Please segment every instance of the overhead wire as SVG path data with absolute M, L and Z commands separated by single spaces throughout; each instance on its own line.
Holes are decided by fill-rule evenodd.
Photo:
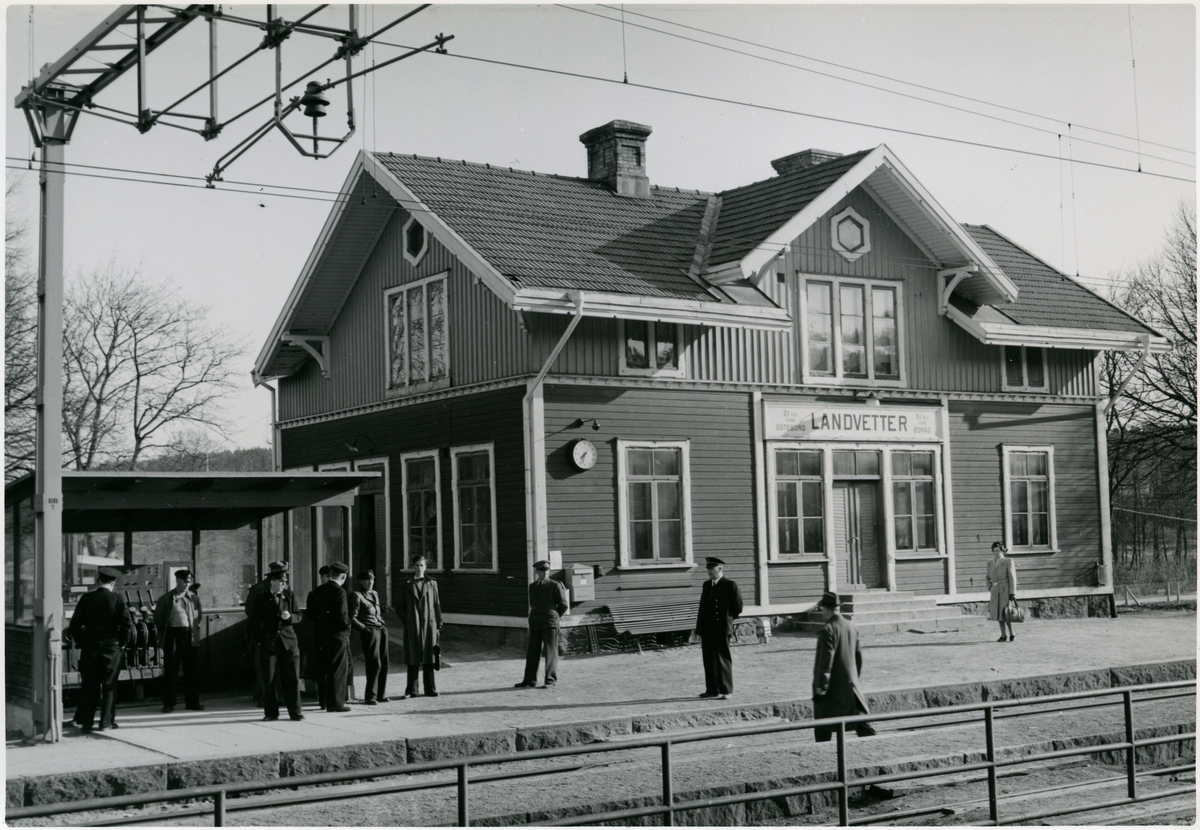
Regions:
M 760 42 L 743 39 L 639 12 L 628 12 L 633 15 L 669 25 L 786 55 L 920 89 L 1032 117 L 1054 122 L 1060 125 L 1066 123 L 1064 119 L 993 102 L 927 85 L 900 79 L 887 75 L 766 45 Z M 1094 132 L 1134 141 L 1134 137 L 1099 128 L 1076 124 L 1080 128 Z M 1178 147 L 1163 143 L 1146 141 L 1146 143 L 1192 155 L 1197 154 L 1194 149 Z M 852 83 L 862 84 L 852 79 L 829 76 Z M 603 9 L 616 10 L 611 6 L 599 4 Z M 583 11 L 564 5 L 562 7 L 577 11 Z M 892 91 L 885 88 L 870 86 L 885 91 Z M 668 35 L 672 33 L 650 29 Z M 719 48 L 714 44 L 705 44 Z

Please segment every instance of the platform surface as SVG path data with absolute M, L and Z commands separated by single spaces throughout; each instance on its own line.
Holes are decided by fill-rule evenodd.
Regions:
M 306 697 L 303 722 L 262 722 L 262 713 L 247 695 L 203 696 L 206 711 L 162 713 L 160 701 L 118 707 L 119 729 L 85 735 L 70 727 L 59 744 L 8 742 L 5 758 L 7 779 L 277 752 L 310 750 L 407 738 L 425 738 L 661 713 L 809 698 L 815 639 L 778 632 L 769 643 L 736 646 L 733 650 L 735 694 L 729 701 L 700 701 L 696 695 L 704 689 L 699 646 L 629 653 L 559 658 L 559 685 L 550 689 L 513 689 L 522 676 L 524 657 L 515 650 L 466 640 L 446 640 L 442 653 L 448 666 L 438 673 L 439 696 L 411 698 L 374 706 L 352 703 L 350 713 L 325 713 Z M 997 643 L 998 630 L 992 623 L 970 625 L 956 632 L 879 634 L 863 636 L 865 689 L 874 692 L 959 683 L 973 683 L 1196 658 L 1196 614 L 1184 611 L 1155 611 L 1108 619 L 1032 620 L 1016 627 L 1016 642 Z M 404 667 L 391 667 L 389 694 L 404 691 Z M 355 678 L 361 691 L 361 664 Z

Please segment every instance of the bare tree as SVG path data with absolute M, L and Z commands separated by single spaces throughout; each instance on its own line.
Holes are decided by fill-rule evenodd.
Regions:
M 28 226 L 10 210 L 5 215 L 5 466 L 6 481 L 33 470 L 35 441 L 36 333 L 37 319 L 36 278 L 31 266 L 27 244 Z M 6 202 L 21 188 L 21 179 L 10 178 L 6 183 Z
M 64 374 L 64 439 L 69 463 L 77 469 L 134 469 L 146 453 L 166 446 L 172 431 L 183 426 L 200 426 L 223 434 L 219 399 L 232 387 L 233 364 L 244 347 L 221 328 L 208 324 L 205 309 L 191 304 L 170 289 L 144 280 L 137 269 L 128 269 L 111 262 L 96 273 L 75 281 L 68 292 L 65 311 Z

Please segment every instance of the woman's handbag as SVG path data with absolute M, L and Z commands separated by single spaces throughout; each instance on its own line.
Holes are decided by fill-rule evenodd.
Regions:
M 1026 618 L 1026 610 L 1018 605 L 1015 599 L 1010 598 L 1009 602 L 1003 610 L 1003 620 L 1008 623 L 1023 623 Z

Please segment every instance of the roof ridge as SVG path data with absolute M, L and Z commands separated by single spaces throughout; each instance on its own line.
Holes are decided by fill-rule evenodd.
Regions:
M 834 164 L 842 162 L 855 156 L 864 156 L 876 148 L 871 149 L 856 151 L 811 167 L 772 176 L 756 181 L 724 190 L 716 194 L 723 197 L 735 192 L 772 182 L 779 181 L 795 176 L 806 176 Z

